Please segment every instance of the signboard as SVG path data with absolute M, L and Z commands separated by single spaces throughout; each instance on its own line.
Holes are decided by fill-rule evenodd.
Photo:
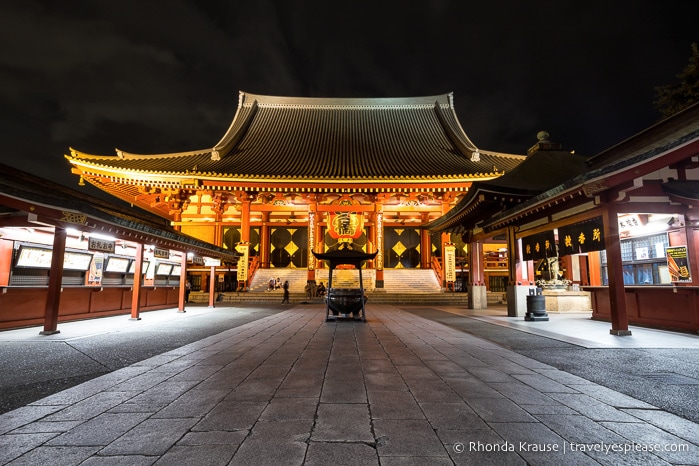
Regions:
M 142 274 L 146 274 L 149 270 L 151 263 L 151 262 L 143 260 L 142 265 Z M 130 274 L 134 274 L 135 272 L 136 261 L 134 260 L 130 265 L 128 273 Z
M 19 253 L 16 263 L 16 267 L 51 268 L 52 253 L 52 249 L 37 248 L 25 246 L 22 246 Z
M 64 257 L 64 261 L 63 268 L 66 270 L 75 270 L 86 271 L 89 269 L 92 259 L 92 254 L 70 252 L 66 251 Z
M 131 259 L 112 256 L 108 258 L 107 263 L 105 269 L 106 272 L 110 272 L 125 273 L 127 272 L 131 261 Z
M 216 267 L 221 265 L 221 260 L 207 257 L 204 257 L 204 265 L 208 267 Z
M 558 228 L 558 239 L 559 252 L 561 256 L 597 251 L 605 249 L 603 222 L 601 217 L 597 217 L 586 221 L 564 226 Z
M 155 248 L 153 254 L 155 258 L 169 259 L 170 255 L 169 250 L 165 249 L 157 248 Z
M 115 241 L 110 240 L 106 240 L 92 237 L 90 237 L 88 241 L 88 249 L 101 252 L 111 253 L 115 253 Z
M 165 275 L 166 276 L 170 275 L 173 267 L 173 264 L 161 263 L 159 263 L 155 272 L 155 274 L 161 276 Z
M 455 252 L 456 248 L 454 243 L 445 243 L 444 250 L 444 276 L 446 282 L 454 282 L 456 279 L 456 262 L 455 260 L 456 256 Z
M 18 257 L 15 266 L 20 267 L 51 269 L 51 264 L 53 251 L 50 249 L 26 246 L 22 245 L 20 249 Z M 74 270 L 87 271 L 90 267 L 93 256 L 91 253 L 83 253 L 66 251 L 64 255 L 64 261 L 63 266 L 64 270 Z
M 557 256 L 555 238 L 553 230 L 547 231 L 522 238 L 522 253 L 524 261 L 535 260 L 539 260 Z
M 245 242 L 240 242 L 236 247 L 236 251 L 243 255 L 239 259 L 237 263 L 237 281 L 246 281 L 248 278 L 248 270 L 249 248 L 249 243 Z
M 689 265 L 687 246 L 683 245 L 684 246 L 668 246 L 666 249 L 666 253 L 668 268 L 672 282 L 680 282 L 684 283 L 692 281 Z
M 96 286 L 100 284 L 102 279 L 102 275 L 104 262 L 105 259 L 100 255 L 96 255 L 90 266 L 90 269 L 88 273 L 87 285 L 92 286 Z

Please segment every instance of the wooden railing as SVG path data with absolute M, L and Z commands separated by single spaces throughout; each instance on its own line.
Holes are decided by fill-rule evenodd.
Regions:
M 507 270 L 508 264 L 507 259 L 491 259 L 486 256 L 484 263 L 484 267 L 487 269 L 498 269 Z
M 259 257 L 255 256 L 249 257 L 248 270 L 248 278 L 244 286 L 245 290 L 249 288 L 253 278 L 258 269 L 260 265 Z
M 442 284 L 443 287 L 444 280 L 443 271 L 441 261 L 441 259 L 433 256 L 431 262 L 431 267 L 437 278 L 441 286 Z

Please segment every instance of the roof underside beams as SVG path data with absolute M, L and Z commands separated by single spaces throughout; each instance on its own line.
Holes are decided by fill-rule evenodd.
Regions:
M 224 180 L 214 181 L 195 179 L 182 179 L 173 181 L 149 179 L 138 180 L 91 174 L 78 171 L 84 180 L 91 182 L 103 190 L 119 196 L 128 193 L 134 196 L 138 195 L 141 187 L 168 189 L 203 189 L 221 191 L 248 191 L 320 193 L 380 193 L 403 192 L 462 192 L 467 191 L 471 184 L 470 180 L 447 181 L 395 180 L 388 182 L 373 182 L 345 180 L 334 182 L 313 182 L 308 180 L 301 182 L 278 181 L 252 182 L 228 182 Z
M 177 232 L 151 226 L 137 219 L 126 219 L 114 216 L 108 220 L 102 219 L 90 214 L 65 210 L 55 207 L 6 196 L 0 195 L 0 204 L 13 207 L 27 214 L 14 217 L 6 226 L 11 226 L 15 223 L 19 226 L 24 226 L 30 213 L 36 217 L 35 221 L 45 225 L 79 229 L 88 232 L 107 234 L 122 240 L 152 244 L 163 248 L 195 253 L 204 256 L 218 257 L 228 260 L 236 260 L 238 254 L 233 251 L 229 251 Z

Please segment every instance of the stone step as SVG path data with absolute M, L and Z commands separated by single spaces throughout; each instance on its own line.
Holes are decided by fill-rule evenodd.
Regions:
M 385 269 L 384 274 L 384 291 L 396 293 L 412 293 L 441 292 L 441 287 L 433 271 L 426 269 Z M 267 291 L 270 277 L 281 279 L 282 283 L 288 280 L 290 285 L 290 292 L 296 292 L 303 293 L 306 283 L 307 272 L 305 269 L 276 268 L 258 270 L 250 285 L 250 291 L 255 292 Z M 356 270 L 334 270 L 333 275 L 333 287 L 340 288 L 359 288 L 359 276 Z M 376 272 L 374 269 L 362 270 L 362 283 L 365 290 L 370 291 L 374 289 Z M 317 269 L 316 274 L 316 283 L 322 282 L 327 288 L 328 280 L 328 269 Z
M 397 293 L 367 293 L 368 303 L 384 304 L 388 303 L 399 304 L 454 304 L 467 304 L 468 297 L 466 293 L 411 294 Z M 234 304 L 268 304 L 273 305 L 280 304 L 283 296 L 278 290 L 271 292 L 228 292 L 218 293 L 215 303 Z M 304 293 L 290 293 L 290 303 L 297 304 L 302 302 L 324 304 L 324 299 L 320 297 L 312 298 L 307 298 Z M 191 292 L 190 301 L 197 303 L 208 303 L 208 293 L 198 292 Z
M 399 293 L 390 293 L 379 291 L 375 292 L 367 291 L 366 294 L 368 298 L 367 304 L 404 304 L 427 305 L 451 305 L 468 306 L 468 293 L 460 293 L 446 292 L 413 294 Z M 284 294 L 280 289 L 269 292 L 227 292 L 217 293 L 217 297 L 222 296 L 214 303 L 233 304 L 259 304 L 276 305 L 280 304 Z M 304 293 L 290 293 L 290 304 L 307 303 L 325 304 L 323 297 L 307 298 Z M 506 303 L 505 293 L 495 292 L 487 292 L 488 304 Z M 208 292 L 191 292 L 190 301 L 197 303 L 207 303 L 209 298 Z

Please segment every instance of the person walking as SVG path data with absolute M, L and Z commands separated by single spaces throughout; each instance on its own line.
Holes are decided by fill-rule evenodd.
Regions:
M 283 295 L 282 304 L 287 303 L 288 305 L 289 301 L 289 284 L 288 280 L 286 281 L 285 281 L 282 287 L 283 289 Z

